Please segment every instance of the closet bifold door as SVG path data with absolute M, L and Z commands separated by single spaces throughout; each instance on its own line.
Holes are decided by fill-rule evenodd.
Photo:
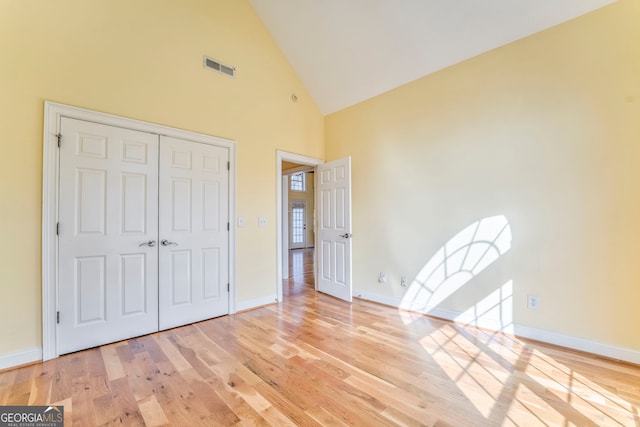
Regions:
M 57 335 L 58 354 L 62 354 L 153 332 L 158 329 L 158 168 L 158 135 L 62 117 L 60 126 L 61 132 L 59 191 L 58 318 Z
M 159 185 L 159 326 L 162 330 L 224 315 L 229 313 L 229 171 L 228 167 L 229 149 L 212 145 L 169 137 L 160 136 Z

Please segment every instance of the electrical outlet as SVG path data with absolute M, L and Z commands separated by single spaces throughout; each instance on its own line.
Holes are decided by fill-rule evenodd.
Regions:
M 536 295 L 528 295 L 527 298 L 527 308 L 533 310 L 538 310 L 540 305 L 539 297 Z
M 238 216 L 237 219 L 237 225 L 240 229 L 241 228 L 245 226 L 245 221 L 243 216 Z
M 401 276 L 401 280 L 400 283 L 401 287 L 407 287 L 407 280 L 406 276 L 402 275 L 404 276 Z
M 378 280 L 381 283 L 386 283 L 387 279 L 387 276 L 385 272 L 380 272 Z
M 267 218 L 262 216 L 260 216 L 258 220 L 258 226 L 261 227 L 266 227 L 267 225 Z

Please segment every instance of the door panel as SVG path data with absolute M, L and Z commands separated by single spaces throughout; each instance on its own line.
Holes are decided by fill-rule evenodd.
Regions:
M 146 254 L 130 254 L 120 256 L 123 293 L 123 315 L 128 316 L 140 313 L 145 313 L 147 304 L 146 293 Z
M 59 249 L 58 307 L 60 319 L 57 334 L 58 353 L 62 354 L 152 332 L 157 331 L 157 247 L 139 245 L 157 239 L 157 168 L 158 136 L 149 134 L 62 117 L 61 126 L 59 217 L 60 228 Z
M 320 215 L 318 219 L 318 237 L 320 250 L 318 252 L 318 290 L 348 301 L 352 301 L 351 266 L 351 187 L 350 158 L 346 157 L 317 167 L 318 176 L 317 187 L 318 211 Z
M 199 143 L 162 136 L 160 146 L 160 195 L 159 238 L 162 243 L 159 252 L 159 308 L 159 324 L 161 330 L 223 315 L 229 312 L 228 287 L 228 244 L 229 240 L 228 221 L 228 185 L 229 173 L 227 166 L 229 155 L 228 149 Z

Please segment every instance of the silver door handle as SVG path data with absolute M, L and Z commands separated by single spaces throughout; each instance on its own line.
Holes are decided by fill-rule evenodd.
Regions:
M 169 241 L 166 239 L 164 239 L 160 242 L 162 246 L 165 246 L 174 245 L 178 246 L 178 243 Z
M 154 240 L 149 240 L 149 241 L 139 244 L 139 247 L 146 246 L 150 247 L 154 247 L 156 245 L 156 241 Z
M 350 233 L 346 233 L 338 236 L 340 237 L 347 238 L 351 238 L 352 236 L 352 234 Z

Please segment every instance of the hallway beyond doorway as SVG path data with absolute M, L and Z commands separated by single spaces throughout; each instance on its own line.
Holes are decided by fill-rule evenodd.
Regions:
M 299 249 L 289 250 L 289 266 L 288 277 L 283 280 L 283 289 L 285 296 L 292 296 L 309 289 L 315 289 L 314 266 L 314 248 Z

